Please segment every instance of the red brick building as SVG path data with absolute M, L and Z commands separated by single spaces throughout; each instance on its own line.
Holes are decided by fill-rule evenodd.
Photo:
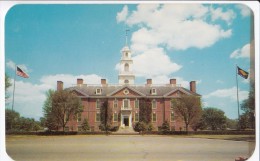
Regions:
M 152 79 L 148 79 L 145 85 L 134 85 L 135 76 L 132 70 L 133 61 L 131 57 L 131 52 L 127 46 L 125 46 L 122 51 L 122 55 L 120 65 L 120 69 L 118 79 L 120 84 L 116 85 L 108 85 L 106 79 L 101 79 L 101 83 L 98 85 L 94 85 L 84 84 L 83 79 L 77 79 L 77 85 L 69 88 L 68 88 L 81 98 L 83 106 L 83 112 L 79 114 L 77 119 L 70 119 L 65 128 L 68 131 L 80 131 L 82 122 L 86 118 L 88 121 L 92 131 L 99 131 L 100 119 L 100 110 L 102 102 L 106 100 L 108 101 L 109 107 L 112 107 L 113 117 L 113 126 L 119 126 L 119 128 L 132 127 L 139 121 L 139 100 L 145 98 L 151 100 L 152 110 L 152 124 L 155 130 L 159 130 L 158 129 L 166 119 L 168 121 L 172 130 L 185 130 L 185 126 L 181 117 L 176 114 L 171 105 L 171 100 L 182 94 L 200 96 L 200 95 L 196 93 L 196 81 L 190 81 L 190 89 L 184 88 L 177 84 L 176 79 L 170 79 L 169 84 L 159 85 L 155 85 L 152 83 Z M 57 81 L 57 90 L 63 90 L 63 81 Z

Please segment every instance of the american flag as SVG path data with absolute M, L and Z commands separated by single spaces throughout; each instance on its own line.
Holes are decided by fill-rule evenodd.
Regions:
M 25 73 L 22 69 L 17 66 L 16 74 L 21 77 L 25 78 L 29 78 L 29 75 Z

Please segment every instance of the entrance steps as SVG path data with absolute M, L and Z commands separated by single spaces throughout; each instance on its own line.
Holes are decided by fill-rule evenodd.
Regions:
M 131 127 L 125 126 L 124 128 L 120 127 L 119 126 L 119 130 L 117 132 L 113 132 L 112 134 L 119 135 L 139 135 L 139 133 L 134 131 L 133 127 Z

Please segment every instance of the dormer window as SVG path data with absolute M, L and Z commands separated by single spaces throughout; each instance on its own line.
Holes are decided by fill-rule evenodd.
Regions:
M 96 90 L 96 95 L 101 95 L 102 91 L 102 89 L 98 88 Z
M 151 90 L 151 94 L 154 95 L 158 94 L 157 93 L 155 88 L 152 88 Z

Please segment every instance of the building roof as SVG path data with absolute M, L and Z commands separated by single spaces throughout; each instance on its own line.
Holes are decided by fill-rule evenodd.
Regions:
M 81 85 L 77 85 L 73 87 L 67 88 L 68 90 L 75 91 L 81 94 L 82 96 L 87 97 L 113 97 L 113 94 L 125 89 L 125 88 L 136 93 L 141 97 L 167 97 L 171 94 L 175 92 L 179 91 L 188 95 L 200 96 L 202 96 L 197 93 L 191 91 L 185 88 L 179 86 L 161 85 L 162 86 L 155 85 L 157 86 L 149 85 L 120 85 L 122 86 L 116 85 L 87 85 L 83 84 Z M 101 93 L 100 94 L 96 94 L 96 89 L 101 89 Z M 156 90 L 156 94 L 152 94 L 151 92 L 152 88 Z

